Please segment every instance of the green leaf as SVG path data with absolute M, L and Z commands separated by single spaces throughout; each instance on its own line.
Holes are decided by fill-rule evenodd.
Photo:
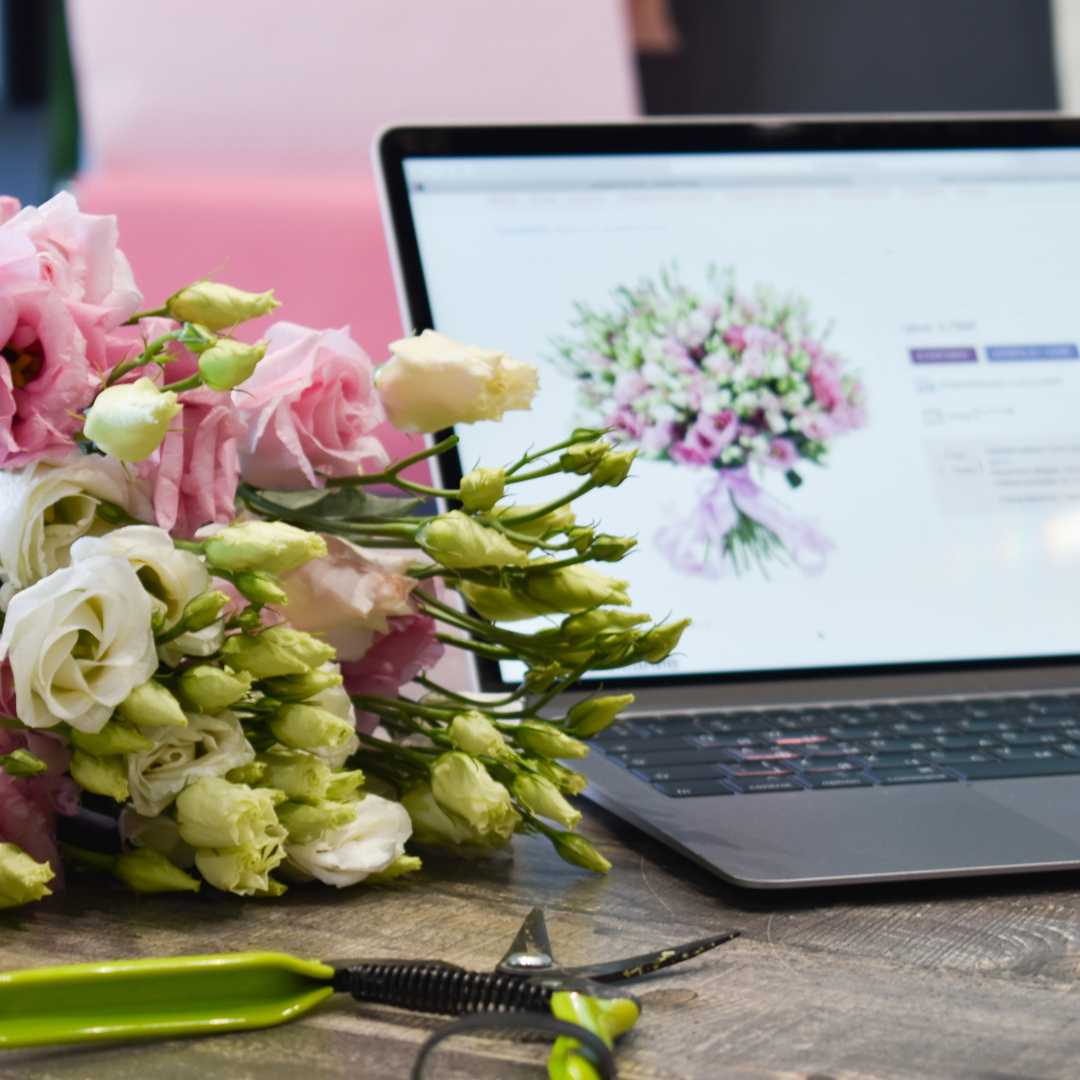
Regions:
M 329 520 L 360 521 L 407 517 L 422 500 L 414 498 L 390 498 L 373 495 L 359 488 L 348 487 L 339 489 L 292 492 L 261 491 L 261 497 L 287 511 L 298 512 Z

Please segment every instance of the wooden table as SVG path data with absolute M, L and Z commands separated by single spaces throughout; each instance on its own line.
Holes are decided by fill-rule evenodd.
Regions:
M 439 957 L 470 967 L 491 968 L 532 905 L 544 906 L 557 956 L 568 965 L 618 958 L 734 925 L 744 936 L 687 964 L 638 982 L 643 1018 L 619 1046 L 620 1077 L 714 1080 L 1071 1080 L 1080 1074 L 1080 908 L 1076 875 L 788 894 L 739 892 L 601 811 L 589 807 L 582 828 L 615 864 L 606 880 L 561 864 L 544 843 L 517 838 L 514 856 L 467 862 L 434 854 L 416 881 L 387 889 L 295 888 L 280 901 L 263 903 L 213 894 L 136 898 L 105 881 L 86 883 L 29 909 L 0 913 L 2 968 L 181 953 L 274 949 L 310 957 Z M 362 1080 L 405 1078 L 418 1046 L 441 1019 L 366 1006 L 339 995 L 295 1025 L 213 1038 L 0 1052 L 0 1078 L 26 1080 Z M 527 1080 L 544 1076 L 541 1046 L 472 1040 L 451 1051 L 449 1076 Z

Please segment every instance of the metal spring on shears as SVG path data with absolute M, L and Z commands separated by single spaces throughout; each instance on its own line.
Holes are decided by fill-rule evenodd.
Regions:
M 338 969 L 334 981 L 335 990 L 349 993 L 359 1001 L 391 1005 L 414 1011 L 451 1015 L 479 1012 L 548 1012 L 553 988 L 531 983 L 519 977 L 493 973 L 479 973 L 448 965 L 428 963 L 396 964 L 375 962 Z

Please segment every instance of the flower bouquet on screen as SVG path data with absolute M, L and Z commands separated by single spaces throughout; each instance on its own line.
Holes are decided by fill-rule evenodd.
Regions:
M 659 281 L 616 291 L 612 308 L 600 311 L 579 304 L 576 338 L 558 343 L 560 354 L 580 383 L 581 400 L 594 422 L 609 427 L 624 444 L 639 448 L 647 457 L 702 471 L 708 478 L 700 487 L 697 505 L 690 515 L 659 530 L 654 541 L 678 571 L 716 577 L 727 563 L 739 571 L 756 564 L 764 570 L 770 559 L 791 560 L 810 574 L 822 568 L 831 541 L 764 490 L 768 474 L 783 476 L 791 490 L 803 484 L 806 463 L 823 466 L 832 441 L 866 423 L 863 386 L 813 328 L 806 300 L 759 287 L 751 298 L 738 292 L 731 273 L 718 280 L 710 274 L 710 295 L 694 293 L 665 272 Z
M 69 194 L 36 208 L 0 202 L 0 908 L 27 903 L 87 874 L 110 875 L 139 893 L 217 889 L 248 896 L 275 897 L 295 883 L 384 883 L 421 867 L 414 843 L 476 852 L 505 846 L 516 832 L 545 836 L 567 862 L 594 872 L 610 868 L 602 854 L 574 831 L 581 814 L 570 801 L 587 783 L 570 765 L 633 697 L 597 693 L 561 710 L 556 696 L 591 671 L 662 661 L 677 645 L 686 621 L 658 624 L 630 610 L 625 581 L 596 566 L 619 561 L 634 543 L 579 523 L 571 504 L 597 487 L 620 485 L 634 457 L 587 430 L 510 463 L 477 466 L 453 488 L 432 488 L 422 464 L 454 439 L 391 462 L 378 433 L 387 420 L 403 432 L 431 432 L 528 408 L 537 387 L 536 369 L 496 350 L 464 346 L 430 331 L 392 344 L 390 360 L 377 369 L 344 330 L 317 331 L 278 321 L 256 343 L 243 338 L 243 324 L 280 306 L 274 296 L 200 280 L 147 309 L 118 241 L 115 219 L 82 214 Z M 432 671 L 448 646 L 524 665 L 523 682 L 502 695 L 479 695 L 441 685 Z M 566 473 L 566 495 L 540 504 L 520 499 L 531 479 Z M 523 633 L 513 623 L 546 616 L 545 629 Z

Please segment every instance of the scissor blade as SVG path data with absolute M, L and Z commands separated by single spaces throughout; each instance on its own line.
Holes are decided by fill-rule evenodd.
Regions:
M 568 974 L 598 982 L 615 982 L 634 978 L 693 958 L 738 936 L 741 931 L 733 930 L 724 932 L 686 944 L 633 957 L 628 959 L 588 966 L 568 969 Z
M 522 924 L 508 950 L 497 966 L 496 971 L 509 970 L 519 974 L 522 969 L 535 970 L 539 968 L 555 966 L 543 911 L 539 908 L 533 908 Z

